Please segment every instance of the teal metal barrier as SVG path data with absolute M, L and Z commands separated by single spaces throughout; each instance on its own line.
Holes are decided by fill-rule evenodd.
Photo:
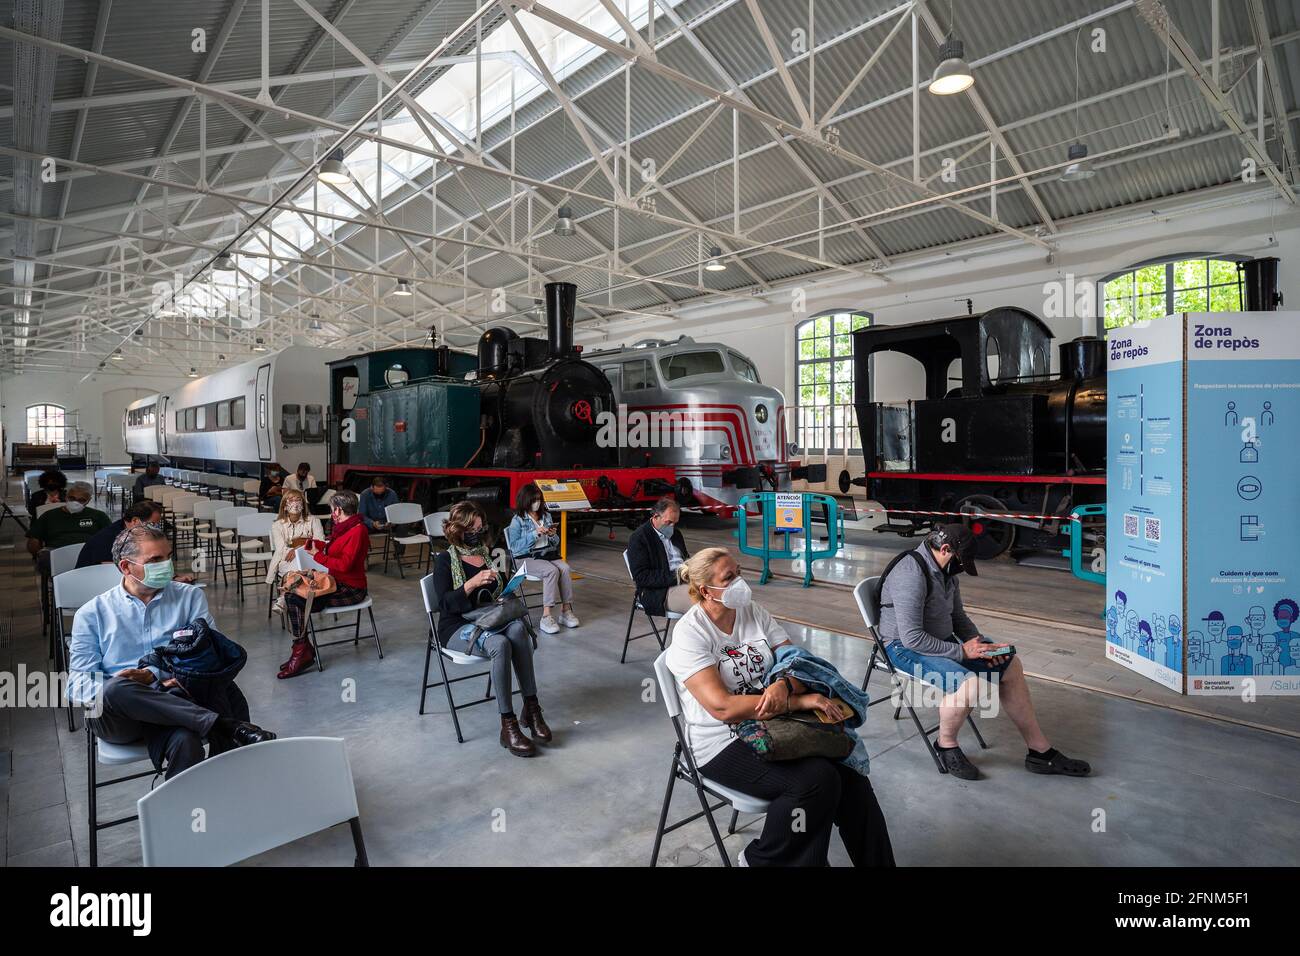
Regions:
M 762 492 L 743 496 L 734 515 L 738 518 L 738 526 L 734 534 L 738 540 L 738 548 L 744 554 L 763 559 L 763 567 L 759 582 L 766 585 L 771 576 L 769 565 L 771 558 L 795 558 L 792 539 L 798 532 L 804 536 L 805 548 L 802 556 L 805 564 L 803 586 L 811 587 L 813 561 L 820 558 L 833 557 L 839 552 L 842 535 L 842 524 L 837 501 L 830 495 L 808 492 L 798 493 L 801 499 L 802 523 L 801 528 L 785 530 L 778 528 L 776 500 L 777 492 Z M 827 542 L 825 549 L 815 549 L 814 544 L 812 515 L 814 507 L 822 509 L 826 520 Z M 749 529 L 756 524 L 760 527 L 762 546 L 751 544 L 748 538 Z M 757 521 L 752 520 L 748 514 L 748 508 L 751 503 L 759 505 L 761 513 Z M 780 548 L 774 548 L 772 542 L 773 534 L 779 532 L 782 540 Z
M 1062 555 L 1070 559 L 1072 574 L 1084 580 L 1104 585 L 1106 579 L 1104 573 L 1099 573 L 1083 567 L 1083 550 L 1082 521 L 1070 519 L 1067 523 L 1067 531 L 1070 541 L 1070 547 L 1062 551 Z M 1096 504 L 1094 505 L 1081 505 L 1073 509 L 1070 516 L 1079 518 L 1095 516 L 1106 516 L 1106 504 Z

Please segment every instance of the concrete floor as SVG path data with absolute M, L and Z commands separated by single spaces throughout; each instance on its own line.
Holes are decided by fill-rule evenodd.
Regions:
M 513 758 L 497 745 L 495 709 L 489 704 L 460 713 L 467 742 L 457 744 L 440 690 L 430 693 L 431 713 L 416 716 L 426 629 L 415 577 L 370 576 L 386 657 L 379 662 L 371 644 L 326 650 L 326 670 L 284 682 L 273 675 L 288 646 L 277 619 L 268 624 L 262 601 L 239 605 L 233 587 L 209 586 L 209 598 L 220 627 L 247 647 L 250 660 L 240 680 L 256 721 L 283 734 L 337 735 L 346 738 L 371 862 L 378 865 L 642 865 L 647 864 L 672 749 L 672 730 L 652 688 L 653 641 L 633 642 L 627 665 L 618 663 L 631 593 L 604 551 L 579 546 L 571 557 L 594 573 L 577 584 L 581 629 L 543 637 L 537 660 L 541 699 L 557 741 L 531 761 Z M 1030 682 L 1043 724 L 1057 746 L 1094 764 L 1095 776 L 1085 780 L 1037 777 L 1023 770 L 1024 746 L 1006 717 L 980 721 L 991 749 L 980 752 L 969 738 L 967 751 L 987 776 L 970 784 L 938 775 L 909 721 L 892 721 L 885 705 L 874 709 L 863 733 L 872 756 L 872 777 L 901 865 L 1295 865 L 1300 778 L 1295 739 L 1047 681 Z M 84 865 L 86 859 L 84 733 L 69 733 L 61 711 L 0 709 L 0 857 L 10 865 Z M 0 667 L 47 668 L 32 566 L 6 521 L 0 544 L 17 543 L 20 549 L 0 551 Z M 346 829 L 336 828 L 251 861 L 271 865 L 349 865 L 352 850 Z M 853 676 L 862 673 L 870 645 L 839 633 L 791 624 L 791 635 Z M 661 865 L 719 865 L 702 820 L 666 837 Z M 101 865 L 139 865 L 139 835 L 131 824 L 99 834 Z M 802 591 L 786 581 L 764 588 L 765 600 L 800 602 L 815 620 L 823 603 L 850 600 L 843 590 Z M 149 780 L 102 792 L 101 816 L 129 812 Z M 689 813 L 694 795 L 679 783 L 673 806 Z M 356 681 L 356 703 L 343 703 L 343 680 Z M 749 838 L 739 834 L 726 840 L 733 857 Z M 833 840 L 832 863 L 848 863 L 841 846 Z M 741 818 L 753 833 L 759 821 Z

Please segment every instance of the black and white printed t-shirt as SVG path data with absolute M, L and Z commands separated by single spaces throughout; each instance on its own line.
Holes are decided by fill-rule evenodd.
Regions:
M 666 662 L 675 679 L 681 703 L 687 741 L 697 765 L 702 767 L 734 739 L 730 726 L 710 715 L 685 686 L 687 680 L 705 668 L 716 668 L 725 687 L 733 694 L 762 693 L 766 686 L 766 677 L 774 663 L 774 648 L 791 640 L 785 631 L 763 607 L 753 603 L 737 610 L 732 634 L 724 634 L 698 604 L 694 606 L 675 624 Z

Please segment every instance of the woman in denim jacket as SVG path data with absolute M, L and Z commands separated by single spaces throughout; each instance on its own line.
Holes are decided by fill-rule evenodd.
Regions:
M 535 484 L 530 483 L 521 488 L 516 500 L 516 513 L 505 532 L 507 543 L 518 566 L 541 580 L 543 592 L 543 615 L 539 625 L 544 632 L 553 634 L 559 632 L 559 624 L 574 629 L 580 624 L 572 608 L 572 577 L 568 564 L 559 558 L 559 537 L 550 515 L 544 508 L 541 492 Z M 558 603 L 562 606 L 558 625 L 552 609 Z

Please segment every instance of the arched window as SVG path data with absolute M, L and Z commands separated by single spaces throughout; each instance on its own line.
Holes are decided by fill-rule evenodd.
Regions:
M 870 324 L 870 313 L 845 311 L 820 314 L 796 326 L 797 378 L 795 439 L 802 448 L 841 452 L 860 447 L 853 404 L 854 373 L 853 368 L 852 332 Z
M 26 407 L 27 442 L 39 444 L 52 444 L 62 447 L 65 437 L 65 407 L 53 404 L 40 404 Z
M 1145 263 L 1125 272 L 1106 277 L 1102 282 L 1105 328 L 1109 329 L 1180 312 L 1210 312 L 1241 311 L 1244 307 L 1244 293 L 1238 278 L 1236 258 L 1222 256 L 1181 258 Z

